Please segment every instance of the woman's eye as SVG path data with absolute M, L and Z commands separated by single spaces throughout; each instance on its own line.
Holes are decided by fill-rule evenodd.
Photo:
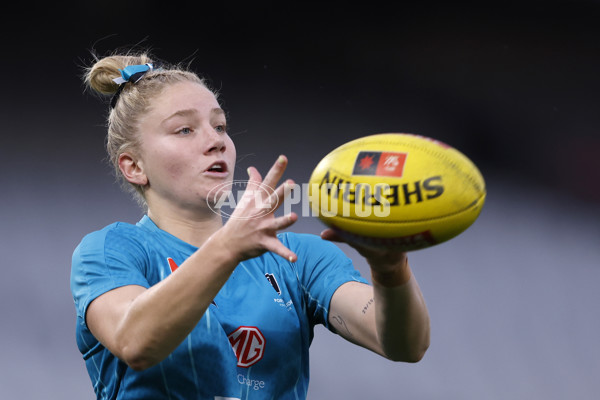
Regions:
M 224 125 L 217 125 L 215 128 L 216 131 L 220 133 L 225 133 L 226 131 L 226 126 Z
M 187 127 L 185 127 L 180 129 L 176 132 L 185 135 L 192 133 L 192 132 L 191 128 Z

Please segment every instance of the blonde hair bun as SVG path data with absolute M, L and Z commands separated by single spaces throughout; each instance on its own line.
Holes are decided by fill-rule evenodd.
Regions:
M 87 86 L 97 93 L 104 95 L 111 95 L 115 93 L 120 86 L 112 80 L 122 75 L 119 70 L 131 65 L 145 64 L 153 62 L 149 55 L 145 53 L 136 55 L 116 55 L 108 56 L 98 60 L 92 67 L 88 69 L 85 75 L 84 80 Z

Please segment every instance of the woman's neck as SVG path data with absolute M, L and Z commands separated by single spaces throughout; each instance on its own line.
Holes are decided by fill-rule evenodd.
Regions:
M 211 212 L 204 213 L 182 212 L 175 212 L 171 210 L 158 209 L 152 207 L 148 207 L 148 217 L 161 229 L 186 242 L 197 247 L 201 247 L 211 235 L 221 228 L 223 224 L 221 215 Z

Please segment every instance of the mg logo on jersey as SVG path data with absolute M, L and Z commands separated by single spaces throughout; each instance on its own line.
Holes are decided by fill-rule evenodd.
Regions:
M 266 340 L 263 335 L 257 327 L 241 326 L 228 335 L 228 338 L 238 361 L 237 366 L 246 368 L 252 366 L 262 359 L 264 352 Z

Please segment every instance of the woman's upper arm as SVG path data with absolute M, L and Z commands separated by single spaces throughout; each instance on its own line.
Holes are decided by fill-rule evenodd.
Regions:
M 359 282 L 350 281 L 343 284 L 334 292 L 330 304 L 328 319 L 330 327 L 341 336 L 351 342 L 383 355 L 382 350 L 377 337 L 375 321 L 375 316 L 373 304 L 373 289 L 370 285 Z
M 141 294 L 147 290 L 145 287 L 134 285 L 126 285 L 111 290 L 99 296 L 90 303 L 87 309 L 85 317 L 87 326 L 96 339 L 101 342 L 103 346 L 118 357 L 123 359 L 122 349 L 118 339 L 118 331 L 121 323 L 125 317 L 132 302 Z

